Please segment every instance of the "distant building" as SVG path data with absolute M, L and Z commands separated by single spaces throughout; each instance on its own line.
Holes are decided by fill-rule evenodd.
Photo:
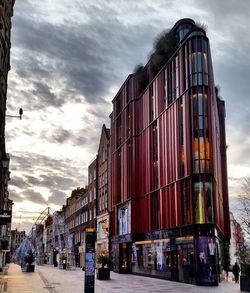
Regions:
M 232 267 L 234 265 L 236 261 L 239 263 L 240 263 L 240 257 L 239 252 L 242 247 L 243 247 L 244 243 L 244 234 L 240 224 L 238 223 L 234 217 L 232 212 L 230 212 L 230 220 L 231 232 L 230 251 L 230 262 Z
M 18 231 L 16 228 L 15 230 L 11 230 L 11 253 L 13 254 L 15 250 L 19 247 L 22 242 L 26 237 L 26 232 L 24 231 Z
M 84 261 L 83 259 L 85 256 L 85 239 L 84 234 L 85 228 L 89 226 L 88 217 L 88 189 L 84 188 L 78 188 L 73 190 L 71 196 L 66 200 L 66 204 L 64 207 L 65 231 L 64 240 L 65 244 L 64 249 L 66 257 L 67 257 L 68 265 L 73 266 L 82 266 Z
M 111 237 L 114 271 L 154 276 L 182 282 L 204 285 L 217 285 L 219 278 L 219 247 L 222 242 L 230 242 L 230 228 L 227 181 L 225 128 L 225 103 L 218 98 L 214 84 L 211 54 L 206 32 L 191 19 L 179 20 L 158 46 L 157 51 L 151 58 L 146 66 L 140 68 L 126 79 L 113 100 L 113 111 L 111 115 L 111 137 L 110 141 L 111 157 Z
M 54 247 L 54 243 L 53 224 L 53 216 L 50 214 L 48 214 L 44 222 L 43 239 L 44 248 L 44 252 L 46 260 L 47 263 L 52 265 L 54 263 L 55 259 L 56 248 Z
M 97 240 L 96 255 L 109 255 L 109 221 L 108 202 L 109 198 L 108 183 L 108 164 L 109 144 L 110 130 L 103 125 L 99 144 L 98 153 L 97 157 L 98 157 L 98 178 L 97 201 Z
M 89 195 L 88 206 L 88 227 L 96 229 L 96 224 L 97 206 L 97 199 L 96 194 L 97 196 L 98 182 L 98 174 L 97 176 L 98 168 L 98 161 L 97 157 L 95 157 L 88 167 L 88 191 Z

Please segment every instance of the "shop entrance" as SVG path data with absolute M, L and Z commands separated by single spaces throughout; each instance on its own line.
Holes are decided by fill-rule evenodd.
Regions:
M 123 273 L 131 273 L 132 271 L 131 256 L 132 250 L 131 243 L 121 243 L 120 246 L 120 272 Z
M 189 243 L 185 244 L 177 245 L 178 249 L 178 269 L 179 275 L 178 275 L 180 283 L 181 282 L 190 283 L 194 284 L 195 282 L 195 277 L 194 270 L 195 266 L 194 259 L 194 255 L 193 244 Z
M 175 249 L 170 251 L 170 255 L 171 271 L 171 280 L 176 281 L 178 281 L 178 259 L 177 250 Z

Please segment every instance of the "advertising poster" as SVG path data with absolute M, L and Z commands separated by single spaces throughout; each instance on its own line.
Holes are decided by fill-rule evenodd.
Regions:
M 95 244 L 96 236 L 94 230 L 91 228 L 87 229 L 91 231 L 86 231 L 86 245 L 85 264 L 85 273 L 84 292 L 87 293 L 94 293 L 95 285 Z
M 196 238 L 196 250 L 197 272 L 197 282 L 200 283 L 216 283 L 217 281 L 216 266 L 216 246 L 215 237 L 201 236 Z
M 86 262 L 85 271 L 85 276 L 94 276 L 95 274 L 95 253 L 86 253 L 86 260 L 85 258 Z

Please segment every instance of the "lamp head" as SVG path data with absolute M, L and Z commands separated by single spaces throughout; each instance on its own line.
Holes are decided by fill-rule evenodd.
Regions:
M 23 109 L 21 107 L 19 110 L 20 121 L 22 119 L 23 111 Z

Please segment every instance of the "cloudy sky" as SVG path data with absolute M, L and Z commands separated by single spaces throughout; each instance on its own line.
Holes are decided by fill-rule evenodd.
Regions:
M 124 0 L 20 0 L 15 3 L 12 30 L 11 69 L 9 74 L 8 89 L 7 114 L 16 114 L 21 106 L 24 110 L 23 120 L 7 118 L 6 125 L 6 134 L 7 150 L 11 156 L 11 165 L 10 198 L 14 199 L 13 228 L 28 229 L 42 210 L 48 205 L 55 209 L 59 209 L 74 188 L 87 185 L 87 166 L 96 153 L 102 124 L 110 125 L 108 117 L 111 111 L 111 100 L 127 76 L 138 63 L 145 63 L 154 39 L 163 29 L 171 28 L 179 18 L 188 17 L 206 25 L 212 52 L 215 80 L 221 89 L 220 93 L 226 103 L 229 185 L 230 190 L 231 206 L 235 206 L 235 198 L 241 189 L 240 185 L 243 177 L 250 176 L 250 122 L 249 118 L 250 108 L 250 42 L 249 21 L 250 1 L 242 0 L 209 0 L 179 0 L 146 0 L 142 1 Z

